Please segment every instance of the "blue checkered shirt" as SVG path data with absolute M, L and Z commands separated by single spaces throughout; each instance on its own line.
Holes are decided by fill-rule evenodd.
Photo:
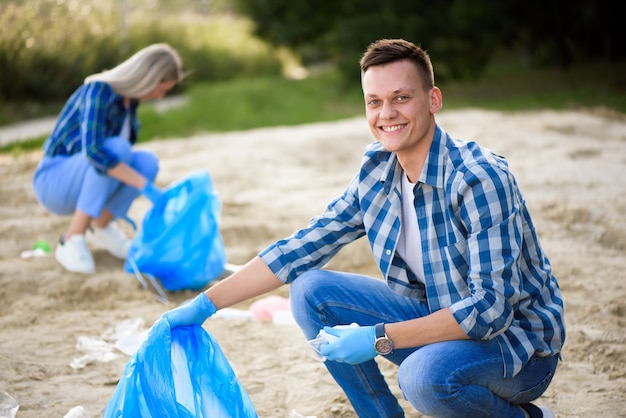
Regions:
M 71 95 L 61 112 L 54 129 L 50 136 L 43 145 L 45 155 L 50 157 L 61 156 L 69 156 L 81 152 L 99 172 L 104 173 L 119 163 L 118 157 L 106 151 L 103 145 L 106 139 L 120 134 L 127 112 L 124 103 L 124 97 L 116 93 L 109 84 L 97 81 L 83 84 Z M 131 121 L 131 143 L 135 143 L 139 125 L 136 115 L 137 101 L 133 100 L 130 107 Z
M 523 197 L 505 159 L 472 142 L 454 140 L 438 126 L 422 173 L 413 191 L 422 248 L 425 278 L 423 282 L 417 278 L 396 251 L 401 229 L 401 188 L 402 170 L 394 153 L 384 150 L 380 144 L 374 143 L 367 147 L 359 172 L 341 195 L 330 203 L 323 214 L 312 219 L 308 226 L 273 244 L 261 252 L 260 256 L 281 281 L 289 283 L 308 270 L 322 267 L 345 245 L 366 235 L 376 261 L 389 287 L 396 292 L 426 302 L 431 313 L 447 307 L 468 336 L 478 340 L 497 339 L 502 351 L 505 377 L 515 376 L 533 354 L 545 356 L 559 353 L 565 338 L 562 296 L 548 259 L 542 250 Z

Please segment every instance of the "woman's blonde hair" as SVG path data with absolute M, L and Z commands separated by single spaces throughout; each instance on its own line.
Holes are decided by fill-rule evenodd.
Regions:
M 184 77 L 182 66 L 182 61 L 177 51 L 167 44 L 163 43 L 157 43 L 144 48 L 137 52 L 129 58 L 112 69 L 91 75 L 85 78 L 85 83 L 96 81 L 106 82 L 119 94 L 127 98 L 139 98 L 148 94 L 160 83 L 170 81 L 180 82 Z

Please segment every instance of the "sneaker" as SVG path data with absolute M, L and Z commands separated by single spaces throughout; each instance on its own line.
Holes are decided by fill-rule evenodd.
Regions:
M 87 229 L 86 234 L 87 243 L 97 249 L 105 249 L 112 255 L 120 259 L 125 259 L 128 253 L 131 244 L 131 240 L 125 236 L 121 230 L 117 226 L 115 222 L 111 221 L 105 228 L 99 228 L 91 227 Z
M 95 273 L 95 264 L 92 255 L 89 250 L 84 235 L 80 234 L 75 234 L 70 236 L 67 240 L 62 235 L 61 237 L 55 251 L 55 258 L 67 271 L 90 274 L 91 273 Z
M 536 406 L 530 403 L 528 404 L 520 405 L 527 415 L 531 418 L 555 418 L 555 416 L 551 410 L 547 407 L 543 406 Z
M 542 413 L 542 417 L 545 418 L 555 418 L 555 416 L 551 410 L 548 407 L 542 406 L 537 407 L 539 408 Z

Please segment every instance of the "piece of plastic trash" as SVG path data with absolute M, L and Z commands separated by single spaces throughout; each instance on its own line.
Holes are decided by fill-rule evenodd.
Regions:
M 323 356 L 320 351 L 322 346 L 328 343 L 336 341 L 338 337 L 328 333 L 321 329 L 315 338 L 308 340 L 304 341 L 303 346 L 307 354 L 314 359 L 318 361 L 323 362 L 327 360 L 326 356 Z M 360 326 L 356 323 L 352 323 L 348 325 L 338 325 L 334 328 L 352 328 Z
M 145 319 L 138 317 L 125 319 L 119 322 L 113 327 L 107 328 L 101 335 L 102 338 L 108 341 L 113 341 L 125 336 L 127 336 L 139 333 L 145 330 Z
M 272 324 L 282 326 L 293 325 L 297 325 L 295 320 L 291 311 L 277 311 L 272 314 Z
M 281 297 L 276 295 L 271 295 L 260 299 L 252 303 L 249 308 L 254 314 L 257 319 L 272 319 L 274 313 L 280 311 L 290 311 L 290 302 L 288 298 Z
M 321 354 L 320 350 L 323 345 L 327 343 L 335 341 L 338 337 L 332 335 L 327 333 L 323 329 L 319 331 L 319 332 L 315 338 L 304 342 L 305 352 L 314 359 L 321 362 L 325 362 L 327 358 Z
M 85 354 L 82 356 L 74 359 L 70 362 L 70 366 L 74 369 L 84 368 L 87 365 L 97 361 L 102 362 L 108 362 L 119 358 L 119 354 L 115 353 L 113 345 L 99 338 L 84 336 L 79 336 L 76 345 L 77 350 Z
M 83 355 L 70 361 L 70 366 L 75 369 L 83 368 L 89 364 L 96 362 L 106 362 L 114 360 L 120 357 L 116 350 L 120 351 L 127 355 L 132 355 L 141 345 L 147 336 L 148 330 L 144 329 L 145 321 L 141 318 L 131 318 L 120 322 L 113 328 L 107 328 L 100 337 L 78 336 L 76 347 Z
M 147 336 L 148 330 L 144 328 L 145 322 L 142 318 L 131 318 L 122 321 L 113 328 L 106 329 L 102 336 L 104 340 L 113 342 L 114 347 L 125 354 L 132 355 L 141 345 Z
M 218 310 L 215 314 L 211 316 L 211 319 L 219 318 L 229 320 L 255 320 L 256 318 L 253 312 L 246 310 L 239 309 L 235 308 L 223 308 Z
M 112 397 L 105 409 L 103 418 L 147 417 L 196 418 L 223 417 L 258 418 L 248 394 L 237 379 L 225 356 L 214 338 L 199 325 L 170 328 L 167 319 L 161 318 L 151 328 L 146 339 L 140 348 L 129 360 Z
M 81 418 L 85 415 L 84 414 L 85 411 L 83 406 L 75 406 L 69 410 L 63 418 Z
M 30 250 L 26 250 L 21 252 L 21 258 L 42 257 L 50 255 L 51 251 L 51 246 L 47 241 L 43 240 L 39 240 L 35 242 Z
M 19 408 L 18 402 L 10 395 L 5 391 L 0 392 L 0 418 L 14 418 Z
M 148 335 L 148 329 L 141 332 L 134 334 L 122 336 L 117 339 L 114 344 L 115 348 L 127 355 L 131 355 L 135 353 L 139 348 Z
M 289 418 L 317 418 L 317 416 L 313 416 L 305 415 L 300 414 L 299 412 L 292 408 Z

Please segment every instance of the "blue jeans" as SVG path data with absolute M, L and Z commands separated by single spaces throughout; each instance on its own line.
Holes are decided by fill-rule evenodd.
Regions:
M 68 215 L 79 209 L 93 218 L 99 218 L 105 208 L 117 218 L 125 218 L 133 201 L 141 194 L 138 189 L 126 185 L 114 178 L 96 171 L 81 152 L 70 156 L 43 157 L 34 174 L 33 185 L 38 201 L 50 212 L 59 215 Z M 156 178 L 158 171 L 158 159 L 152 152 L 140 150 L 133 150 L 129 141 L 120 137 L 113 137 L 106 140 L 104 147 L 108 152 L 118 156 L 120 162 L 124 162 L 151 181 Z
M 547 389 L 557 366 L 558 356 L 546 357 L 534 356 L 515 378 L 503 378 L 503 361 L 497 341 L 454 340 L 415 348 L 395 350 L 385 358 L 399 366 L 398 375 L 399 386 L 404 396 L 415 409 L 425 415 L 436 417 L 525 417 L 520 405 L 536 400 Z M 426 304 L 397 294 L 390 290 L 384 281 L 360 275 L 321 270 L 313 270 L 303 274 L 291 284 L 291 306 L 294 317 L 307 339 L 314 338 L 322 327 L 355 322 L 365 327 L 381 322 L 397 322 L 424 316 L 429 314 Z M 359 417 L 403 417 L 404 413 L 395 397 L 391 392 L 375 360 L 355 365 L 326 360 L 325 365 L 345 393 Z

